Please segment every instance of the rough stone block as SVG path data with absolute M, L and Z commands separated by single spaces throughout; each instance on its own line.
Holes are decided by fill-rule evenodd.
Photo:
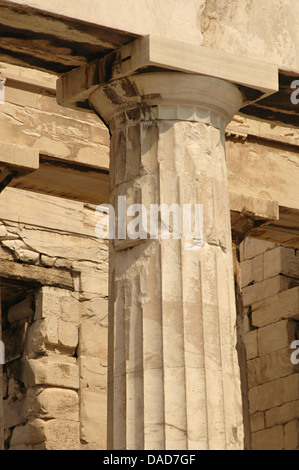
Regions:
M 265 279 L 273 277 L 279 274 L 283 274 L 290 277 L 299 278 L 299 254 L 296 249 L 280 246 L 265 253 L 264 258 L 264 275 Z
M 78 325 L 70 322 L 62 321 L 64 320 L 59 320 L 58 323 L 58 330 L 59 344 L 74 351 L 75 351 L 76 348 L 78 344 Z
M 285 434 L 284 441 L 284 450 L 297 450 L 299 446 L 299 420 L 295 420 L 290 422 L 286 424 L 284 430 Z
M 52 388 L 38 389 L 32 389 L 27 392 L 27 403 L 28 411 L 38 413 L 39 417 L 45 419 L 64 419 L 78 421 L 79 419 L 79 400 L 78 393 L 73 390 L 64 389 L 51 387 Z
M 55 419 L 44 422 L 45 441 L 47 450 L 80 450 L 79 422 L 63 419 Z
M 80 418 L 81 416 L 80 425 L 80 438 L 87 443 L 95 443 L 98 447 L 96 448 L 105 449 L 106 447 L 106 431 L 107 421 L 106 417 L 107 411 L 107 397 L 105 392 L 94 392 L 86 390 L 80 391 Z
M 7 231 L 5 226 L 1 221 L 0 223 L 0 239 L 4 239 L 7 235 L 8 232 Z
M 241 263 L 241 286 L 244 287 L 248 286 L 250 284 L 254 281 L 253 268 L 253 264 L 251 258 L 250 260 L 246 260 L 242 262 Z
M 290 359 L 291 355 L 291 350 L 288 348 L 282 349 L 248 361 L 247 360 L 248 382 L 249 388 L 255 387 L 255 386 L 263 384 L 282 377 L 285 377 L 294 373 L 298 372 L 298 366 L 293 365 Z
M 91 318 L 95 318 L 99 319 L 101 325 L 104 326 L 108 326 L 108 299 L 101 298 L 98 298 L 84 302 L 82 302 L 82 307 L 84 307 L 84 310 L 82 310 L 82 317 Z
M 107 365 L 103 366 L 100 359 L 95 357 L 87 357 L 82 356 L 79 357 L 80 373 L 80 388 L 87 388 L 91 390 L 100 389 L 105 390 L 107 387 Z
M 278 322 L 264 327 L 257 330 L 257 337 L 259 356 L 262 356 L 269 353 L 285 348 L 290 347 L 291 343 L 296 339 L 296 334 L 298 330 L 298 325 L 295 321 L 283 320 Z
M 55 264 L 57 258 L 55 257 L 50 257 L 46 255 L 41 255 L 41 264 L 48 267 L 53 267 Z
M 270 250 L 272 250 L 276 246 L 274 243 L 256 239 L 250 238 L 249 237 L 244 240 L 243 245 L 242 256 L 242 260 L 246 260 L 251 259 Z
M 285 402 L 289 402 L 294 401 L 299 399 L 299 375 L 297 372 L 296 374 L 290 375 L 283 379 L 284 396 L 284 400 Z
M 46 286 L 41 288 L 36 297 L 36 307 L 35 320 L 48 317 L 55 317 L 67 322 L 78 323 L 80 314 L 80 302 L 73 296 L 71 291 L 54 287 Z
M 255 413 L 255 414 L 251 416 L 250 421 L 251 428 L 251 432 L 255 432 L 264 429 L 265 424 L 264 421 L 265 417 L 263 412 L 258 412 L 260 413 Z
M 81 273 L 81 288 L 84 298 L 91 299 L 95 297 L 95 295 L 108 296 L 108 277 L 106 273 L 101 273 L 97 272 L 91 273 L 90 271 L 86 271 Z
M 77 364 L 75 358 L 67 357 L 52 356 L 50 357 L 43 357 L 36 359 L 30 359 L 22 358 L 22 379 L 24 383 L 30 386 L 41 385 L 46 385 L 79 390 L 79 369 Z
M 26 400 L 24 396 L 22 399 L 16 400 L 11 400 L 7 399 L 3 401 L 3 405 L 4 427 L 6 429 L 11 428 L 26 423 L 27 414 L 26 411 Z
M 100 359 L 100 360 L 103 365 L 107 365 L 107 354 L 108 332 L 107 328 L 103 327 L 99 325 L 92 324 L 91 322 L 85 322 L 80 325 L 79 336 L 79 355 L 82 356 L 96 357 Z
M 299 419 L 299 400 L 288 403 L 286 403 L 278 407 L 268 410 L 265 415 L 266 417 L 266 426 L 269 427 L 290 422 L 294 420 Z
M 285 402 L 284 383 L 284 379 L 278 379 L 256 387 L 249 389 L 248 395 L 250 407 L 250 413 L 253 414 L 257 412 L 267 410 L 273 408 L 282 404 Z
M 254 326 L 261 327 L 278 321 L 282 319 L 288 319 L 290 318 L 299 320 L 299 290 L 298 286 L 258 302 L 252 304 L 252 322 Z
M 252 304 L 289 289 L 293 282 L 293 280 L 284 276 L 278 275 L 278 276 L 256 283 L 246 287 L 242 289 L 243 297 L 243 303 L 244 307 L 248 306 Z
M 42 443 L 45 439 L 44 421 L 40 419 L 36 419 L 31 422 L 27 422 L 24 426 L 22 425 L 16 426 L 13 431 L 10 443 L 10 447 L 16 447 L 22 445 L 26 445 Z
M 258 330 L 253 330 L 246 333 L 245 332 L 244 338 L 244 342 L 246 351 L 246 355 L 247 359 L 248 360 L 252 359 L 258 356 L 258 342 L 257 340 Z
M 80 450 L 79 431 L 79 423 L 72 421 L 59 419 L 55 419 L 47 421 L 43 421 L 42 419 L 36 419 L 25 424 L 25 426 L 17 426 L 13 431 L 10 443 L 11 449 L 19 449 L 36 444 L 40 444 L 44 443 L 44 448 L 48 450 Z
M 11 323 L 15 321 L 21 320 L 26 318 L 31 319 L 33 316 L 34 312 L 32 306 L 32 301 L 31 297 L 28 296 L 27 298 L 11 307 L 8 312 L 8 321 Z
M 37 320 L 31 324 L 28 330 L 26 341 L 26 345 L 25 350 L 26 354 L 29 358 L 33 357 L 37 354 L 45 353 L 47 346 L 51 345 L 55 345 L 57 346 L 59 342 L 58 337 L 58 321 L 56 317 L 44 318 L 46 319 Z
M 255 282 L 259 282 L 264 280 L 264 254 L 261 254 L 252 259 L 253 281 Z
M 277 426 L 270 429 L 266 429 L 261 431 L 255 432 L 252 435 L 252 450 L 283 450 L 284 446 L 284 431 L 283 426 Z

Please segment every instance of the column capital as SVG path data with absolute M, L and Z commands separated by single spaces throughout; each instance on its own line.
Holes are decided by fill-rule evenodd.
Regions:
M 237 86 L 242 90 L 245 100 L 241 105 L 245 106 L 277 92 L 279 88 L 278 77 L 278 67 L 272 64 L 268 64 L 260 61 L 228 53 L 224 51 L 218 51 L 187 43 L 149 35 L 138 39 L 84 66 L 71 71 L 57 80 L 57 100 L 59 104 L 66 107 L 90 110 L 89 98 L 98 87 L 116 80 L 130 78 L 146 73 L 171 71 L 220 79 Z
M 112 131 L 116 128 L 120 128 L 127 124 L 142 120 L 148 121 L 157 120 L 172 120 L 200 122 L 213 126 L 223 131 L 228 123 L 241 107 L 244 100 L 244 96 L 235 84 L 213 77 L 177 72 L 162 71 L 164 72 L 141 73 L 128 77 L 118 79 L 99 86 L 89 95 L 89 100 L 93 107 L 106 123 Z

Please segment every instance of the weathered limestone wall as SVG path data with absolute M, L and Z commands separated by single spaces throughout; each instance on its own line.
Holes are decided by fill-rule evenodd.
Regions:
M 298 337 L 299 319 L 299 258 L 297 250 L 262 241 L 254 240 L 249 238 L 241 245 L 242 264 L 241 262 L 242 275 L 245 335 L 244 339 L 246 347 L 252 446 L 252 450 L 294 450 L 299 448 L 299 407 L 298 366 L 292 363 L 290 344 Z
M 199 27 L 201 14 L 205 4 L 206 0 L 167 0 L 128 0 L 124 1 L 116 0 L 112 0 L 108 2 L 105 0 L 86 0 L 82 9 L 82 2 L 75 0 L 64 2 L 60 0 L 53 0 L 49 1 L 41 0 L 15 0 L 14 3 L 33 7 L 67 17 L 81 20 L 108 27 L 143 35 L 150 34 L 175 39 L 181 38 L 184 32 L 184 41 L 199 44 L 202 40 L 202 35 Z M 38 29 L 39 25 L 37 23 L 34 27 Z
M 206 6 L 202 16 L 201 26 L 204 39 L 202 45 L 209 48 L 226 51 L 238 55 L 270 62 L 294 71 L 299 70 L 299 4 L 297 0 L 254 0 L 206 0 Z
M 259 0 L 183 0 L 137 0 L 128 0 L 124 3 L 117 0 L 112 0 L 108 3 L 104 0 L 86 0 L 84 9 L 80 0 L 74 0 L 70 3 L 59 0 L 26 0 L 26 5 L 67 17 L 78 19 L 100 25 L 142 35 L 150 34 L 183 41 L 233 53 L 239 55 L 258 59 L 294 70 L 299 70 L 299 5 L 297 0 L 263 0 L 262 5 Z M 14 0 L 14 3 L 24 5 L 24 0 Z M 34 30 L 39 31 L 39 24 L 34 24 Z M 30 21 L 30 16 L 23 21 Z
M 28 303 L 25 298 L 15 299 L 16 305 L 5 305 L 3 316 L 4 341 L 6 346 L 7 363 L 4 367 L 3 400 L 6 448 L 74 448 L 101 449 L 106 447 L 107 293 L 108 250 L 106 244 L 95 238 L 95 207 L 64 199 L 56 198 L 10 188 L 6 188 L 0 195 L 0 275 L 3 283 L 12 282 L 35 284 Z M 39 149 L 39 154 L 79 163 L 106 167 L 108 163 L 108 132 L 94 116 L 74 111 L 62 110 L 55 102 L 55 78 L 42 73 L 1 64 L 1 72 L 6 78 L 5 101 L 0 110 L 0 142 Z M 21 340 L 16 348 L 16 338 Z
M 38 287 L 25 299 L 3 312 L 4 342 L 7 348 L 7 362 L 4 368 L 4 420 L 6 448 L 17 449 L 85 449 L 102 449 L 106 447 L 107 317 L 107 289 L 108 251 L 106 243 L 97 239 L 94 234 L 95 223 L 94 208 L 46 196 L 10 189 L 3 192 L 0 200 L 5 210 L 1 210 L 0 265 L 0 274 L 9 280 L 38 281 Z M 31 224 L 26 217 L 26 207 L 32 210 Z M 55 221 L 55 229 L 51 218 L 51 211 Z M 15 344 L 16 338 L 20 338 L 19 345 Z M 77 220 L 81 214 L 81 227 Z M 81 233 L 75 233 L 79 225 Z
M 107 130 L 97 117 L 91 113 L 86 113 L 60 107 L 56 101 L 56 77 L 42 72 L 9 65 L 0 62 L 0 72 L 6 80 L 5 87 L 5 103 L 0 105 L 0 142 L 12 143 L 26 147 L 37 148 L 42 155 L 58 158 L 64 161 L 92 165 L 106 168 L 109 164 L 109 135 Z

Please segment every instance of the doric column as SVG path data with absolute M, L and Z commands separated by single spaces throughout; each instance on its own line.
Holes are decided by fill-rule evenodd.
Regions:
M 232 247 L 224 132 L 227 124 L 241 106 L 243 97 L 237 86 L 220 79 L 177 72 L 138 73 L 137 75 L 111 81 L 96 88 L 89 97 L 90 102 L 109 127 L 111 133 L 110 202 L 116 209 L 117 222 L 121 217 L 118 196 L 126 196 L 126 209 L 133 204 L 142 204 L 150 215 L 150 204 L 171 206 L 177 203 L 182 209 L 184 204 L 203 204 L 203 244 L 189 249 L 192 244 L 184 232 L 181 238 L 164 238 L 160 229 L 156 238 L 150 238 L 149 223 L 142 226 L 148 238 L 117 238 L 110 243 L 109 386 L 109 449 L 189 450 L 204 449 L 243 449 L 243 434 L 240 377 L 236 348 L 236 315 L 232 255 Z

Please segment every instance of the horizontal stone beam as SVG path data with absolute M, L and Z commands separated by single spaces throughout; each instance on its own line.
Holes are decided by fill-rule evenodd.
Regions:
M 41 155 L 40 160 L 40 168 L 33 173 L 12 180 L 9 186 L 39 193 L 47 194 L 72 200 L 92 204 L 99 204 L 107 201 L 109 186 L 108 170 L 72 162 L 61 161 L 57 159 L 46 157 Z
M 239 245 L 243 239 L 250 234 L 254 237 L 255 229 L 261 227 L 279 219 L 279 206 L 278 202 L 254 197 L 232 192 L 229 193 L 230 203 L 232 234 L 233 241 Z
M 299 210 L 291 209 L 284 207 L 280 207 L 279 212 L 279 219 L 270 223 L 256 228 L 250 232 L 249 236 L 255 238 L 261 239 L 283 245 L 292 247 L 299 248 Z
M 72 276 L 70 272 L 71 271 L 54 268 L 49 269 L 49 268 L 39 266 L 16 263 L 15 261 L 3 260 L 0 259 L 0 278 L 4 279 L 27 281 L 34 281 L 38 279 L 38 282 L 42 285 L 57 286 L 72 290 L 74 288 Z
M 19 174 L 23 174 L 27 172 L 36 171 L 39 167 L 39 150 L 5 142 L 0 142 L 0 165 L 5 165 L 15 172 Z
M 212 50 L 199 46 L 149 35 L 138 39 L 84 66 L 69 72 L 57 80 L 57 100 L 60 105 L 67 107 L 77 107 L 82 108 L 87 107 L 86 102 L 91 94 L 98 86 L 111 80 L 129 76 L 139 71 L 154 67 L 161 69 L 178 71 L 209 76 L 225 80 L 241 86 L 244 91 L 248 104 L 277 92 L 279 88 L 278 79 L 279 75 L 277 66 L 256 60 L 238 56 L 221 51 Z
M 33 149 L 12 144 L 4 142 L 0 142 L 0 192 L 15 178 L 25 175 L 38 169 L 39 167 L 39 152 L 37 149 Z
M 230 199 L 230 211 L 238 213 L 242 213 L 245 215 L 253 217 L 256 221 L 261 220 L 265 220 L 274 221 L 279 219 L 279 205 L 277 201 L 274 201 L 246 195 L 230 191 L 229 195 Z

